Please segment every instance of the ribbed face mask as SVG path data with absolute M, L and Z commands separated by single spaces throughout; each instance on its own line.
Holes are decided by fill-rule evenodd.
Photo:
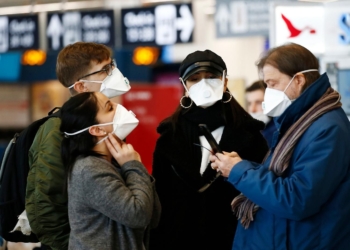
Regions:
M 106 77 L 103 81 L 85 80 L 81 80 L 79 81 L 84 82 L 101 83 L 100 92 L 107 96 L 108 98 L 112 98 L 118 96 L 119 96 L 127 92 L 131 89 L 130 84 L 128 79 L 122 75 L 122 74 L 116 66 L 113 70 L 111 75 Z M 73 85 L 68 88 L 70 88 L 74 87 L 74 83 Z
M 179 79 L 182 83 L 187 92 L 188 92 L 189 96 L 196 105 L 200 107 L 205 108 L 209 107 L 216 103 L 217 101 L 222 99 L 224 86 L 225 76 L 225 71 L 224 69 L 222 80 L 218 79 L 203 79 L 197 83 L 191 86 L 192 87 L 188 90 L 182 78 Z
M 91 127 L 96 126 L 105 126 L 113 124 L 113 132 L 120 140 L 124 140 L 137 126 L 139 122 L 139 121 L 135 116 L 135 114 L 131 111 L 126 110 L 122 105 L 118 104 L 114 116 L 113 121 L 108 123 L 93 125 L 73 133 L 69 133 L 65 132 L 63 133 L 68 136 L 73 136 L 81 133 L 87 130 Z M 97 142 L 97 144 L 98 144 L 105 140 L 108 136 L 105 136 L 104 138 Z
M 310 70 L 306 70 L 296 73 L 292 78 L 284 90 L 284 91 L 268 88 L 266 88 L 264 96 L 264 102 L 262 103 L 263 113 L 268 116 L 275 117 L 279 116 L 290 106 L 292 102 L 285 93 L 285 92 L 288 88 L 292 82 L 295 76 L 299 73 L 304 73 L 314 71 L 319 71 L 316 69 L 308 69 Z
M 270 120 L 270 118 L 262 112 L 253 112 L 255 113 L 250 113 L 250 114 L 253 118 L 261 121 L 265 123 L 266 125 Z

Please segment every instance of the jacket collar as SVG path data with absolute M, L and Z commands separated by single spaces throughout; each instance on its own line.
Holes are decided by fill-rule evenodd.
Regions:
M 301 94 L 279 117 L 275 117 L 274 120 L 277 130 L 274 135 L 273 140 L 272 146 L 274 147 L 281 136 L 287 131 L 289 127 L 297 121 L 300 117 L 318 101 L 330 86 L 329 80 L 327 75 L 328 74 L 324 73 Z

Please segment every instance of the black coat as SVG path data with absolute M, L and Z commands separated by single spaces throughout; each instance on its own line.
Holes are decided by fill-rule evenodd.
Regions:
M 156 187 L 162 207 L 162 213 L 159 226 L 151 232 L 150 250 L 204 250 L 208 249 L 231 250 L 237 223 L 237 220 L 231 209 L 231 200 L 240 193 L 221 176 L 213 182 L 211 186 L 201 194 L 197 190 L 212 180 L 216 173 L 209 165 L 204 174 L 200 175 L 200 164 L 198 160 L 202 157 L 192 155 L 191 146 L 193 142 L 189 141 L 179 125 L 175 133 L 170 124 L 163 124 L 157 128 L 160 135 L 154 152 L 153 175 L 156 180 Z M 225 126 L 220 144 L 221 150 L 229 152 L 234 151 L 238 153 L 242 159 L 261 162 L 268 150 L 266 142 L 260 132 L 264 127 L 263 123 L 248 117 L 239 128 L 234 129 L 229 126 Z

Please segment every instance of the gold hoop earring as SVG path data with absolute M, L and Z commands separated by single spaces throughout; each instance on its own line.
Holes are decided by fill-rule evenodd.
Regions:
M 225 93 L 229 93 L 230 96 L 228 100 L 226 101 L 224 101 L 222 100 L 223 103 L 229 103 L 231 100 L 233 96 L 227 89 L 225 92 Z
M 180 103 L 181 107 L 187 109 L 191 107 L 193 103 L 192 99 L 191 99 L 188 97 L 186 97 L 185 95 L 180 99 Z M 186 98 L 184 97 L 188 98 L 192 101 L 191 102 L 189 106 L 184 106 L 182 103 L 183 98 Z

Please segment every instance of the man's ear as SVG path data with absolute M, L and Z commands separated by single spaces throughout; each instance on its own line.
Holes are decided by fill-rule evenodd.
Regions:
M 107 132 L 103 129 L 97 126 L 93 126 L 89 128 L 89 133 L 94 136 L 106 136 L 107 134 Z
M 78 81 L 74 83 L 74 89 L 76 92 L 81 93 L 86 92 L 84 84 L 84 82 Z
M 304 85 L 306 84 L 306 80 L 304 74 L 300 73 L 302 74 L 298 74 L 296 75 L 297 81 L 297 85 L 299 90 L 303 89 Z

